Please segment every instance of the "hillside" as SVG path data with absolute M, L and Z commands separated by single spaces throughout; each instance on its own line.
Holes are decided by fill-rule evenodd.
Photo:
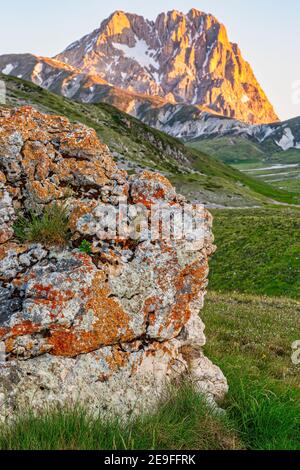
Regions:
M 256 180 L 194 149 L 189 149 L 180 141 L 150 127 L 107 104 L 83 104 L 58 96 L 31 83 L 10 76 L 0 75 L 0 79 L 5 82 L 7 90 L 7 106 L 33 105 L 42 111 L 64 115 L 72 120 L 81 122 L 95 129 L 103 142 L 108 145 L 117 161 L 132 173 L 142 168 L 148 168 L 157 170 L 169 177 L 180 191 L 190 199 L 199 200 L 209 205 L 233 206 L 237 207 L 248 206 L 256 206 L 275 200 L 280 202 L 297 204 L 300 196 L 288 192 L 275 189 L 261 181 Z
M 229 164 L 251 176 L 264 181 L 275 187 L 297 193 L 300 193 L 300 118 L 295 118 L 284 122 L 258 126 L 247 126 L 237 121 L 231 121 L 219 118 L 209 118 L 205 121 L 212 124 L 204 126 L 200 130 L 198 120 L 198 137 L 189 139 L 188 145 L 218 159 L 223 162 Z
M 210 278 L 210 288 L 217 291 L 226 292 L 241 292 L 256 295 L 265 295 L 300 299 L 300 243 L 299 239 L 300 223 L 300 210 L 295 208 L 272 208 L 246 210 L 213 210 L 215 242 L 218 248 L 210 264 L 211 271 Z

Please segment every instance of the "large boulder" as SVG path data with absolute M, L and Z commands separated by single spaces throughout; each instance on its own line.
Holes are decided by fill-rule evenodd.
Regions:
M 116 166 L 107 147 L 100 143 L 95 132 L 80 124 L 71 124 L 66 118 L 44 115 L 29 107 L 0 111 L 0 336 L 2 356 L 0 367 L 0 416 L 2 420 L 29 409 L 37 411 L 52 405 L 69 405 L 79 401 L 92 411 L 126 416 L 154 409 L 168 382 L 189 377 L 209 399 L 220 401 L 227 390 L 227 382 L 221 371 L 204 356 L 202 349 L 205 343 L 204 325 L 199 316 L 207 286 L 208 260 L 214 249 L 210 213 L 202 209 L 202 242 L 190 244 L 186 237 L 152 237 L 146 227 L 136 229 L 143 209 L 150 211 L 154 206 L 181 209 L 187 206 L 167 179 L 149 171 L 131 178 Z M 40 215 L 52 203 L 62 204 L 67 208 L 71 232 L 70 241 L 64 246 L 48 246 L 41 240 L 37 243 L 19 243 L 13 230 L 17 215 L 33 211 Z M 134 226 L 133 233 L 125 223 L 122 237 L 105 228 L 104 212 L 111 208 L 120 217 L 120 205 L 127 201 L 129 218 Z M 90 243 L 90 252 L 84 253 L 78 249 L 84 239 Z

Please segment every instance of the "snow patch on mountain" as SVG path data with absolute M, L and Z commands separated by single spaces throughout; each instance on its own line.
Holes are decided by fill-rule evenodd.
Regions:
M 285 151 L 291 148 L 294 148 L 295 144 L 295 139 L 291 129 L 290 128 L 286 128 L 283 133 L 282 137 L 281 137 L 280 141 L 276 141 L 277 145 L 279 146 Z
M 7 64 L 2 71 L 3 74 L 8 75 L 14 70 L 15 66 L 16 65 L 11 64 Z
M 150 69 L 152 67 L 157 70 L 159 69 L 159 65 L 152 55 L 156 52 L 151 50 L 145 41 L 141 39 L 136 39 L 136 43 L 134 47 L 130 47 L 125 44 L 113 43 L 113 46 L 117 49 L 122 51 L 126 57 L 136 61 L 140 65 L 145 68 Z
M 203 65 L 203 70 L 205 71 L 206 66 L 207 67 L 209 60 L 210 55 L 216 44 L 216 40 L 211 46 L 210 45 L 206 53 L 206 57 Z

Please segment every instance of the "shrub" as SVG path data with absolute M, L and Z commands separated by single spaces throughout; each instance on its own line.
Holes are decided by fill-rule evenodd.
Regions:
M 79 247 L 80 252 L 87 254 L 91 256 L 92 252 L 92 244 L 86 240 L 83 240 L 80 246 Z
M 66 244 L 69 239 L 70 234 L 69 223 L 66 207 L 56 203 L 45 208 L 42 215 L 30 210 L 27 216 L 19 216 L 14 225 L 15 236 L 22 242 L 42 243 L 42 244 L 50 246 L 57 245 L 61 246 Z

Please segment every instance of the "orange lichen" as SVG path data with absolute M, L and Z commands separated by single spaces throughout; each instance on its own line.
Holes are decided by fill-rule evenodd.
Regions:
M 163 176 L 159 174 L 148 172 L 150 171 L 144 171 L 139 177 L 139 185 L 134 185 L 132 196 L 132 199 L 135 204 L 141 204 L 149 209 L 151 205 L 157 203 L 159 199 L 167 201 L 173 199 L 175 195 L 174 189 L 171 183 Z
M 151 172 L 149 171 L 144 171 L 140 176 L 139 174 L 139 179 L 144 180 L 146 180 L 154 182 L 158 182 L 170 189 L 173 189 L 173 187 L 171 183 L 167 178 L 160 174 Z
M 36 176 L 38 180 L 45 180 L 49 174 L 51 157 L 49 157 L 52 153 L 54 156 L 54 148 L 51 144 L 45 145 L 35 142 L 27 141 L 24 146 L 22 153 L 23 153 L 22 165 L 27 178 L 32 181 Z
M 207 265 L 200 265 L 196 262 L 186 267 L 183 271 L 182 270 L 176 278 L 174 284 L 176 291 L 176 301 L 170 313 L 168 321 L 168 326 L 171 325 L 174 327 L 175 331 L 182 328 L 188 321 L 191 315 L 190 306 L 191 302 L 199 297 L 201 291 L 204 287 L 204 283 L 206 282 L 207 272 Z
M 126 342 L 134 339 L 134 333 L 129 327 L 129 316 L 121 307 L 117 301 L 109 297 L 110 292 L 105 283 L 106 275 L 104 271 L 101 271 L 96 274 L 92 285 L 89 291 L 90 292 L 85 305 L 85 312 L 92 312 L 94 317 L 90 331 L 81 330 L 80 327 L 66 330 L 59 326 L 53 326 L 49 340 L 49 344 L 53 346 L 52 354 L 62 356 L 75 356 L 82 353 L 86 353 L 98 349 L 102 346 L 114 344 L 120 341 Z
M 105 147 L 100 142 L 95 131 L 93 129 L 82 127 L 75 129 L 68 133 L 62 136 L 60 147 L 62 153 L 67 152 L 68 154 L 72 154 L 72 152 L 76 152 L 81 149 L 86 152 L 90 152 L 94 156 L 97 150 L 103 151 Z
M 0 330 L 0 339 L 2 342 L 3 337 L 7 334 L 8 330 L 8 328 L 5 328 L 1 327 Z
M 110 368 L 111 372 L 116 372 L 127 364 L 130 354 L 130 353 L 122 351 L 117 347 L 112 348 L 112 352 L 111 356 L 107 355 L 105 359 L 108 364 Z
M 0 183 L 6 183 L 6 177 L 4 173 L 0 171 Z
M 36 333 L 40 331 L 41 329 L 41 325 L 33 323 L 33 322 L 27 320 L 10 328 L 9 332 L 9 336 L 12 337 L 28 335 Z
M 76 158 L 69 158 L 61 161 L 56 167 L 56 171 L 59 178 L 62 182 L 74 182 L 76 175 L 81 179 L 83 187 L 84 185 L 84 177 L 91 180 L 94 185 L 104 186 L 104 185 L 110 183 L 104 171 L 101 163 L 97 161 L 86 161 L 76 160 Z
M 159 298 L 160 297 L 154 296 L 146 299 L 144 303 L 144 307 L 143 309 L 145 321 L 146 322 L 151 326 L 153 326 L 154 325 L 156 320 L 156 316 L 155 312 L 159 306 L 161 302 Z
M 22 245 L 11 242 L 8 242 L 0 246 L 0 261 L 4 259 L 8 254 L 10 251 L 16 253 L 14 254 L 19 255 L 27 251 L 27 245 Z
M 72 211 L 69 217 L 69 224 L 70 228 L 73 232 L 77 230 L 77 223 L 80 218 L 87 214 L 91 213 L 97 204 L 97 202 L 95 201 L 90 201 L 88 204 L 84 202 L 80 201 L 76 202 L 76 206 Z
M 28 184 L 28 190 L 32 193 L 34 197 L 39 203 L 43 203 L 47 204 L 51 201 L 62 198 L 64 194 L 63 190 L 57 188 L 57 186 L 48 180 L 44 180 L 43 182 L 37 181 L 33 181 Z
M 7 227 L 6 229 L 1 231 L 0 236 L 0 244 L 6 243 L 8 241 L 12 238 L 13 234 L 14 233 L 12 228 L 11 227 Z

